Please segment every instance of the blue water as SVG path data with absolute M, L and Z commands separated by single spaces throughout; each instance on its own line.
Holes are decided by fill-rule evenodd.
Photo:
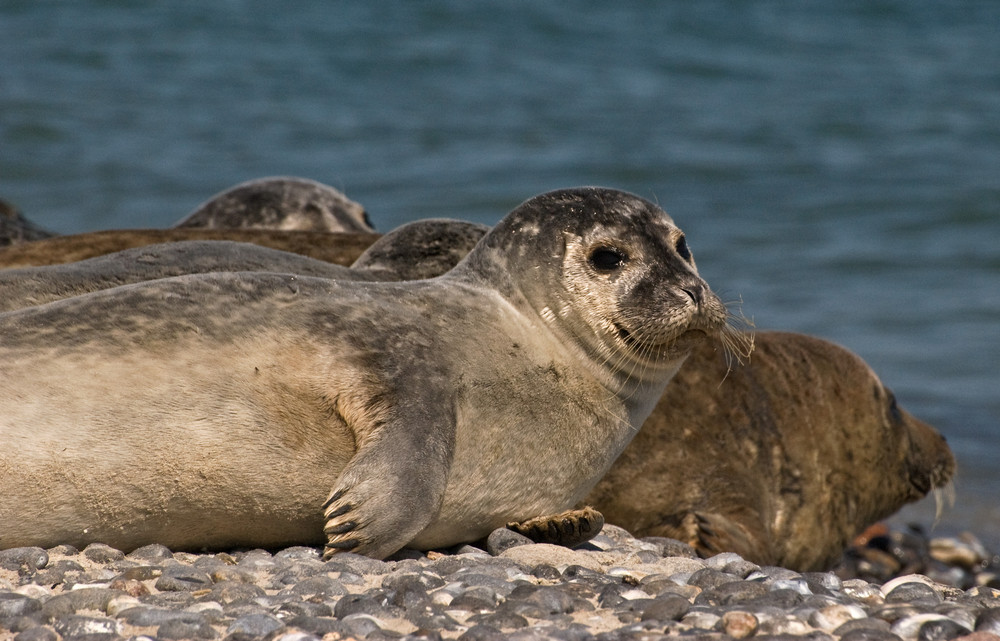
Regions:
M 960 460 L 956 505 L 946 512 L 937 532 L 970 530 L 1000 548 L 1000 178 L 1000 3 L 907 1 L 630 3 L 431 1 L 409 4 L 228 1 L 212 3 L 0 0 L 0 195 L 41 225 L 64 234 L 105 228 L 169 226 L 211 195 L 245 179 L 277 174 L 305 176 L 336 186 L 366 206 L 380 231 L 419 217 L 446 216 L 492 223 L 527 196 L 558 187 L 602 183 L 658 200 L 686 231 L 704 277 L 729 300 L 740 298 L 759 327 L 807 332 L 832 339 L 860 353 L 896 392 L 903 405 L 944 432 Z M 900 518 L 929 522 L 933 511 L 923 503 Z

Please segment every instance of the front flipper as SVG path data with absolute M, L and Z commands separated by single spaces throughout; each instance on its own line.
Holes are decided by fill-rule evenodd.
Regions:
M 324 506 L 326 543 L 324 557 L 347 551 L 382 559 L 401 549 L 434 520 L 443 500 L 454 443 L 454 418 L 447 416 L 428 416 L 426 411 L 417 416 L 399 417 L 382 425 L 372 437 L 362 442 L 361 447 L 342 472 Z
M 600 532 L 604 524 L 604 518 L 601 513 L 590 507 L 586 507 L 579 509 L 572 509 L 559 514 L 538 517 L 521 522 L 508 523 L 506 527 L 529 538 L 536 543 L 548 543 L 570 547 L 574 547 L 591 539 Z

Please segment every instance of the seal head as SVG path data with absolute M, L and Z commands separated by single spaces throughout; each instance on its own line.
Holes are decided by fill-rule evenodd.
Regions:
M 241 183 L 215 195 L 173 226 L 180 228 L 209 228 L 293 230 L 339 232 L 374 232 L 364 208 L 334 188 L 315 181 L 297 177 L 265 177 Z

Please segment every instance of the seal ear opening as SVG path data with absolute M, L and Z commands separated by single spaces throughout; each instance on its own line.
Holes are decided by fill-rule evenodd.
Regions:
M 680 256 L 687 262 L 692 265 L 694 265 L 693 255 L 690 250 L 686 242 L 686 239 L 683 233 L 680 234 L 675 242 L 675 249 Z

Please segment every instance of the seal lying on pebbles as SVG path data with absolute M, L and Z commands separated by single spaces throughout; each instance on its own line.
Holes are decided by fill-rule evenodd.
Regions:
M 363 207 L 332 187 L 315 181 L 296 177 L 267 177 L 244 182 L 215 195 L 174 226 L 180 228 L 206 228 L 290 230 L 338 232 L 374 232 Z
M 432 219 L 408 223 L 383 236 L 363 252 L 351 268 L 253 244 L 228 241 L 184 241 L 139 247 L 71 263 L 0 270 L 0 313 L 118 286 L 181 275 L 226 271 L 264 271 L 347 280 L 370 280 L 393 281 L 422 279 L 440 275 L 455 265 L 489 229 L 485 226 L 457 221 Z
M 705 556 L 730 550 L 753 562 L 801 570 L 826 569 L 837 561 L 846 545 L 867 526 L 950 481 L 955 469 L 954 456 L 939 433 L 898 406 L 893 395 L 860 357 L 830 342 L 799 334 L 759 331 L 749 363 L 731 367 L 713 342 L 698 344 L 639 433 L 585 501 L 603 512 L 607 520 L 639 536 L 665 536 L 689 543 Z
M 219 273 L 176 277 L 106 290 L 0 316 L 0 428 L 7 446 L 0 458 L 0 547 L 104 542 L 127 550 L 153 541 L 180 548 L 256 546 L 320 542 L 325 530 L 328 552 L 351 550 L 380 558 L 406 545 L 425 549 L 481 538 L 500 525 L 570 508 L 600 479 L 643 421 L 693 345 L 724 328 L 726 309 L 698 276 L 680 229 L 654 204 L 620 191 L 589 188 L 554 192 L 528 200 L 497 225 L 458 266 L 440 278 L 404 283 L 362 283 L 262 273 Z
M 858 530 L 947 482 L 955 467 L 948 447 L 932 428 L 901 411 L 901 425 L 891 422 L 884 405 L 870 400 L 890 397 L 876 377 L 858 356 L 823 340 L 795 334 L 763 333 L 762 344 L 748 364 L 729 370 L 718 345 L 702 344 L 695 349 L 634 442 L 589 499 L 614 517 L 614 522 L 644 534 L 667 535 L 685 540 L 707 555 L 720 551 L 735 551 L 752 560 L 804 569 L 826 565 Z M 453 221 L 417 221 L 393 231 L 363 253 L 346 276 L 355 279 L 375 277 L 425 278 L 448 270 L 485 231 L 486 227 Z M 267 265 L 267 249 L 250 249 L 241 257 L 215 252 L 194 261 L 169 261 L 169 254 L 160 256 L 154 267 L 189 270 L 208 263 L 214 269 L 282 269 L 288 265 Z M 898 444 L 896 465 L 854 470 L 853 449 L 878 449 L 875 438 Z M 744 452 L 770 448 L 783 455 L 783 470 L 792 472 L 800 486 L 794 493 L 779 479 L 778 466 L 758 464 Z M 54 278 L 65 293 L 69 281 L 91 287 L 86 278 L 72 276 L 78 265 L 25 271 Z M 829 503 L 863 506 L 834 523 L 826 515 L 818 522 L 817 515 Z M 125 261 L 111 260 L 103 265 L 109 280 L 136 276 Z M 838 468 L 852 480 L 831 487 L 819 473 L 803 474 L 802 470 L 830 470 Z M 719 482 L 690 470 L 715 470 L 726 479 L 747 479 L 715 494 Z M 0 287 L 3 296 L 15 300 L 14 279 Z M 811 393 L 795 394 L 794 380 L 807 381 Z M 518 531 L 536 530 L 543 519 L 536 519 Z M 815 433 L 804 441 L 801 425 L 808 424 Z M 663 446 L 679 439 L 686 447 Z M 706 467 L 704 460 L 717 461 L 717 467 Z M 148 265 L 144 274 L 158 278 Z M 851 402 L 836 405 L 841 396 Z M 698 455 L 707 447 L 710 455 Z M 870 386 L 874 396 L 865 397 Z

